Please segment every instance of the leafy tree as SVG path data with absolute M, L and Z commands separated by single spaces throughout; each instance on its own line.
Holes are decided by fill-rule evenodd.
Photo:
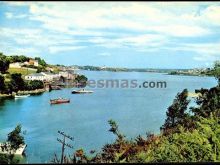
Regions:
M 200 95 L 196 100 L 197 105 L 199 105 L 199 107 L 193 107 L 191 108 L 193 113 L 196 115 L 194 116 L 198 116 L 207 117 L 211 115 L 209 114 L 216 112 L 219 108 L 220 110 L 220 86 L 219 86 L 208 89 L 202 89 L 194 91 L 197 93 L 200 93 Z M 220 117 L 220 114 L 219 115 Z
M 83 75 L 78 75 L 75 80 L 79 83 L 85 83 L 87 81 L 87 77 Z
M 2 92 L 6 89 L 5 88 L 4 76 L 0 75 L 0 92 Z
M 15 159 L 14 160 L 14 155 L 12 154 L 6 155 L 8 154 L 0 154 L 0 164 L 18 164 L 19 162 L 19 160 Z
M 188 91 L 189 90 L 185 89 L 180 93 L 179 92 L 173 102 L 173 103 L 168 109 L 166 113 L 167 117 L 164 124 L 161 128 L 164 131 L 175 128 L 176 126 L 180 124 L 183 125 L 185 124 L 187 117 L 189 117 L 188 113 L 186 112 L 187 108 L 188 105 L 190 101 L 187 99 L 188 95 Z
M 7 59 L 8 59 L 10 63 L 20 62 L 24 62 L 29 61 L 30 58 L 23 55 L 14 55 L 12 56 L 8 56 Z
M 15 155 L 10 152 L 10 151 L 15 150 L 17 150 L 20 146 L 20 145 L 24 144 L 24 138 L 21 134 L 21 125 L 17 125 L 15 129 L 11 132 L 8 134 L 8 138 L 6 143 L 5 141 L 1 147 L 1 149 L 6 151 L 9 153 L 7 154 L 1 154 L 0 152 L 0 164 L 18 164 L 20 162 L 20 158 L 16 158 Z M 9 144 L 11 145 L 8 145 Z
M 8 134 L 8 140 L 6 141 L 10 142 L 11 146 L 11 148 L 17 150 L 20 146 L 21 145 L 25 144 L 24 142 L 24 138 L 21 134 L 21 125 L 17 125 L 15 129 L 11 132 Z
M 1 54 L 0 55 L 0 72 L 3 73 L 4 73 L 8 70 L 10 62 L 9 61 L 6 57 L 5 55 Z
M 141 162 L 216 162 L 220 161 L 220 136 L 219 131 L 220 133 L 219 117 L 217 117 L 210 115 L 210 118 L 200 118 L 198 122 L 196 122 L 196 129 L 192 131 L 187 131 L 182 127 L 180 133 L 171 134 L 170 136 L 162 136 L 159 143 L 155 144 L 146 152 L 142 152 L 138 154 L 139 160 Z
M 215 61 L 214 66 L 214 75 L 218 81 L 219 87 L 220 85 L 220 61 Z
M 36 59 L 40 65 L 45 67 L 46 65 L 47 67 L 47 64 L 44 60 L 39 57 L 35 57 L 35 61 Z
M 10 85 L 11 83 L 12 91 L 18 92 L 16 91 L 20 90 L 24 90 L 25 88 L 25 83 L 23 79 L 22 78 L 20 73 L 14 73 L 16 74 L 11 74 L 11 80 Z
M 27 86 L 28 86 L 28 90 L 32 90 L 45 88 L 44 87 L 44 85 L 42 81 L 36 80 L 32 80 L 34 81 L 30 81 Z
M 119 138 L 117 139 L 121 141 L 122 139 L 123 141 L 124 135 L 122 135 L 119 131 L 117 123 L 113 120 L 109 120 L 108 122 L 111 127 L 109 130 L 111 132 L 117 136 Z

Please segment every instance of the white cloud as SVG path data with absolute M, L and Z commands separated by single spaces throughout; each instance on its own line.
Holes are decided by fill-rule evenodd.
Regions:
M 166 43 L 166 38 L 160 35 L 154 34 L 145 34 L 141 35 L 132 35 L 122 36 L 114 38 L 111 38 L 97 37 L 89 39 L 88 42 L 92 43 L 98 46 L 101 46 L 107 48 L 133 48 L 139 51 L 139 50 L 143 50 L 143 48 L 145 48 L 145 52 L 148 48 L 157 48 L 158 50 L 158 46 L 160 46 Z
M 16 15 L 15 13 L 7 12 L 4 15 L 9 19 L 27 17 L 26 21 L 37 21 L 36 29 L 22 29 L 0 28 L 0 36 L 10 39 L 22 46 L 32 45 L 37 49 L 43 48 L 47 50 L 52 54 L 67 51 L 72 51 L 84 48 L 84 46 L 80 46 L 81 42 L 86 42 L 94 46 L 100 46 L 106 48 L 127 48 L 147 52 L 165 49 L 174 50 L 191 51 L 199 55 L 193 58 L 196 60 L 219 58 L 218 54 L 220 45 L 214 42 L 210 44 L 206 43 L 202 44 L 182 44 L 182 37 L 200 37 L 200 38 L 215 34 L 219 36 L 220 16 L 220 3 L 195 3 L 187 2 L 183 3 L 157 2 L 159 3 L 137 2 L 131 2 L 121 3 L 109 2 L 105 3 L 99 2 L 88 2 L 84 3 L 78 2 L 28 2 L 20 3 L 14 2 L 9 5 L 24 6 L 28 7 L 29 12 L 22 15 Z M 166 45 L 174 38 L 177 38 L 176 48 L 170 47 Z M 201 9 L 201 4 L 204 7 Z M 205 5 L 209 5 L 207 8 Z
M 192 56 L 193 55 L 194 56 L 193 59 L 197 61 L 203 61 L 203 62 L 207 61 L 211 61 L 220 60 L 220 53 L 219 55 L 220 49 L 220 42 L 214 42 L 210 43 L 201 43 L 183 44 L 177 44 L 167 47 L 166 46 L 160 49 L 165 49 L 169 50 L 190 52 L 190 53 L 193 52 Z
M 197 11 L 193 10 L 187 13 L 183 12 L 179 15 L 178 11 L 185 10 L 181 3 L 177 3 L 175 12 L 171 12 L 168 10 L 170 5 L 174 7 L 172 3 L 155 3 L 155 4 L 144 2 L 135 3 L 133 2 L 124 3 L 123 5 L 117 3 L 113 3 L 104 5 L 97 5 L 101 3 L 82 3 L 71 2 L 67 3 L 34 3 L 30 5 L 30 12 L 32 15 L 31 19 L 39 21 L 43 23 L 43 27 L 52 30 L 63 32 L 70 32 L 76 30 L 82 29 L 86 30 L 101 29 L 123 29 L 148 32 L 146 31 L 153 31 L 159 33 L 177 37 L 191 37 L 205 35 L 209 34 L 210 30 L 206 28 L 207 21 L 213 23 L 219 22 L 218 19 L 220 15 L 218 11 L 218 6 L 211 6 L 204 11 L 199 16 L 195 16 Z M 198 9 L 198 7 L 194 5 L 194 8 Z
M 81 49 L 85 48 L 85 46 L 52 46 L 48 48 L 50 53 L 52 53 L 52 54 L 61 52 L 70 51 Z
M 197 26 L 193 26 L 179 25 L 168 25 L 166 26 L 162 26 L 154 27 L 153 29 L 158 32 L 160 32 L 164 34 L 176 37 L 186 37 L 201 36 L 211 34 L 211 33 L 212 32 L 207 29 Z

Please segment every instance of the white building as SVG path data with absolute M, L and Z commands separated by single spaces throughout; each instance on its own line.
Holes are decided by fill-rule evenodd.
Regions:
M 76 78 L 76 73 L 75 75 L 73 71 L 61 71 L 60 73 L 59 71 L 59 76 L 61 76 L 67 79 L 71 79 L 69 80 L 74 79 Z
M 31 81 L 36 80 L 45 81 L 46 79 L 45 75 L 41 73 L 35 73 L 33 74 L 27 75 L 25 76 L 25 80 L 30 80 L 28 81 L 33 80 Z
M 60 75 L 59 74 L 55 74 L 48 72 L 42 72 L 40 73 L 44 75 L 46 80 L 49 81 L 53 81 L 51 80 L 56 79 L 60 77 Z
M 55 79 L 58 79 L 60 77 L 59 74 L 55 74 L 47 72 L 42 72 L 40 73 L 36 73 L 25 76 L 25 80 L 34 80 L 47 81 L 51 81 Z

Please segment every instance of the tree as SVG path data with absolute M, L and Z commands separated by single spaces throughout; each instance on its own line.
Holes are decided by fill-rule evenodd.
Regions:
M 12 56 L 8 56 L 7 58 L 10 63 L 20 62 L 24 62 L 29 61 L 30 58 L 23 55 L 14 55 Z
M 45 88 L 44 87 L 44 83 L 42 81 L 38 80 L 32 80 L 34 81 L 30 81 L 27 86 L 28 86 L 28 90 L 32 90 Z
M 115 135 L 116 135 L 119 141 L 122 141 L 125 136 L 122 134 L 120 132 L 118 128 L 118 127 L 117 123 L 113 120 L 109 120 L 108 122 L 111 127 L 109 130 L 111 132 Z
M 190 101 L 187 99 L 188 95 L 188 91 L 189 90 L 185 89 L 180 93 L 178 93 L 176 97 L 173 102 L 173 103 L 168 109 L 166 113 L 167 117 L 164 124 L 161 128 L 164 132 L 165 131 L 169 129 L 175 128 L 178 124 L 180 124 L 184 125 L 185 120 L 188 116 L 187 112 L 186 114 L 187 107 Z
M 44 60 L 39 57 L 35 57 L 35 61 L 36 59 L 40 65 L 45 67 L 46 65 L 47 67 L 47 64 Z
M 19 164 L 19 160 L 15 159 L 14 160 L 14 155 L 12 154 L 6 155 L 8 154 L 0 154 L 0 164 Z
M 24 142 L 24 138 L 21 134 L 20 136 L 21 132 L 21 125 L 17 125 L 15 129 L 11 132 L 8 134 L 8 140 L 7 140 L 10 144 L 12 149 L 13 149 L 17 150 L 20 146 L 21 145 L 25 144 Z
M 1 53 L 0 56 L 0 72 L 3 73 L 4 73 L 8 70 L 10 62 L 9 61 L 6 57 L 6 56 Z
M 0 92 L 2 92 L 6 89 L 5 88 L 4 76 L 0 75 Z
M 214 66 L 214 75 L 218 81 L 219 87 L 220 85 L 220 61 L 215 61 Z
M 24 90 L 25 88 L 25 83 L 23 79 L 22 78 L 20 73 L 16 73 L 11 75 L 11 80 L 10 85 L 11 83 L 12 91 L 18 92 L 16 91 L 20 90 Z
M 196 93 L 200 93 L 200 95 L 196 100 L 197 105 L 199 105 L 199 107 L 195 107 L 191 108 L 193 113 L 196 115 L 194 116 L 198 116 L 207 117 L 211 115 L 209 114 L 216 112 L 219 108 L 220 110 L 220 86 L 219 86 L 208 89 L 204 89 L 196 90 Z M 220 117 L 220 114 L 219 115 Z
M 19 164 L 20 161 L 19 158 L 14 157 L 14 154 L 13 154 L 9 151 L 13 150 L 17 150 L 20 146 L 20 145 L 24 144 L 24 138 L 21 134 L 21 125 L 17 125 L 15 129 L 11 132 L 8 134 L 8 138 L 6 143 L 5 141 L 1 147 L 2 150 L 5 150 L 9 153 L 7 154 L 1 154 L 0 152 L 0 164 Z

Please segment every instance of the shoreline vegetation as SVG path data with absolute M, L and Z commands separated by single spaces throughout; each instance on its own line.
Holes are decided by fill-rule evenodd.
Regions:
M 22 94 L 27 95 L 25 94 L 35 95 L 40 94 L 46 91 L 46 89 L 42 88 L 44 89 L 38 89 L 26 91 L 19 91 L 16 93 L 8 94 L 1 94 L 0 92 L 0 98 L 8 98 L 13 97 L 17 94 L 19 95 Z

